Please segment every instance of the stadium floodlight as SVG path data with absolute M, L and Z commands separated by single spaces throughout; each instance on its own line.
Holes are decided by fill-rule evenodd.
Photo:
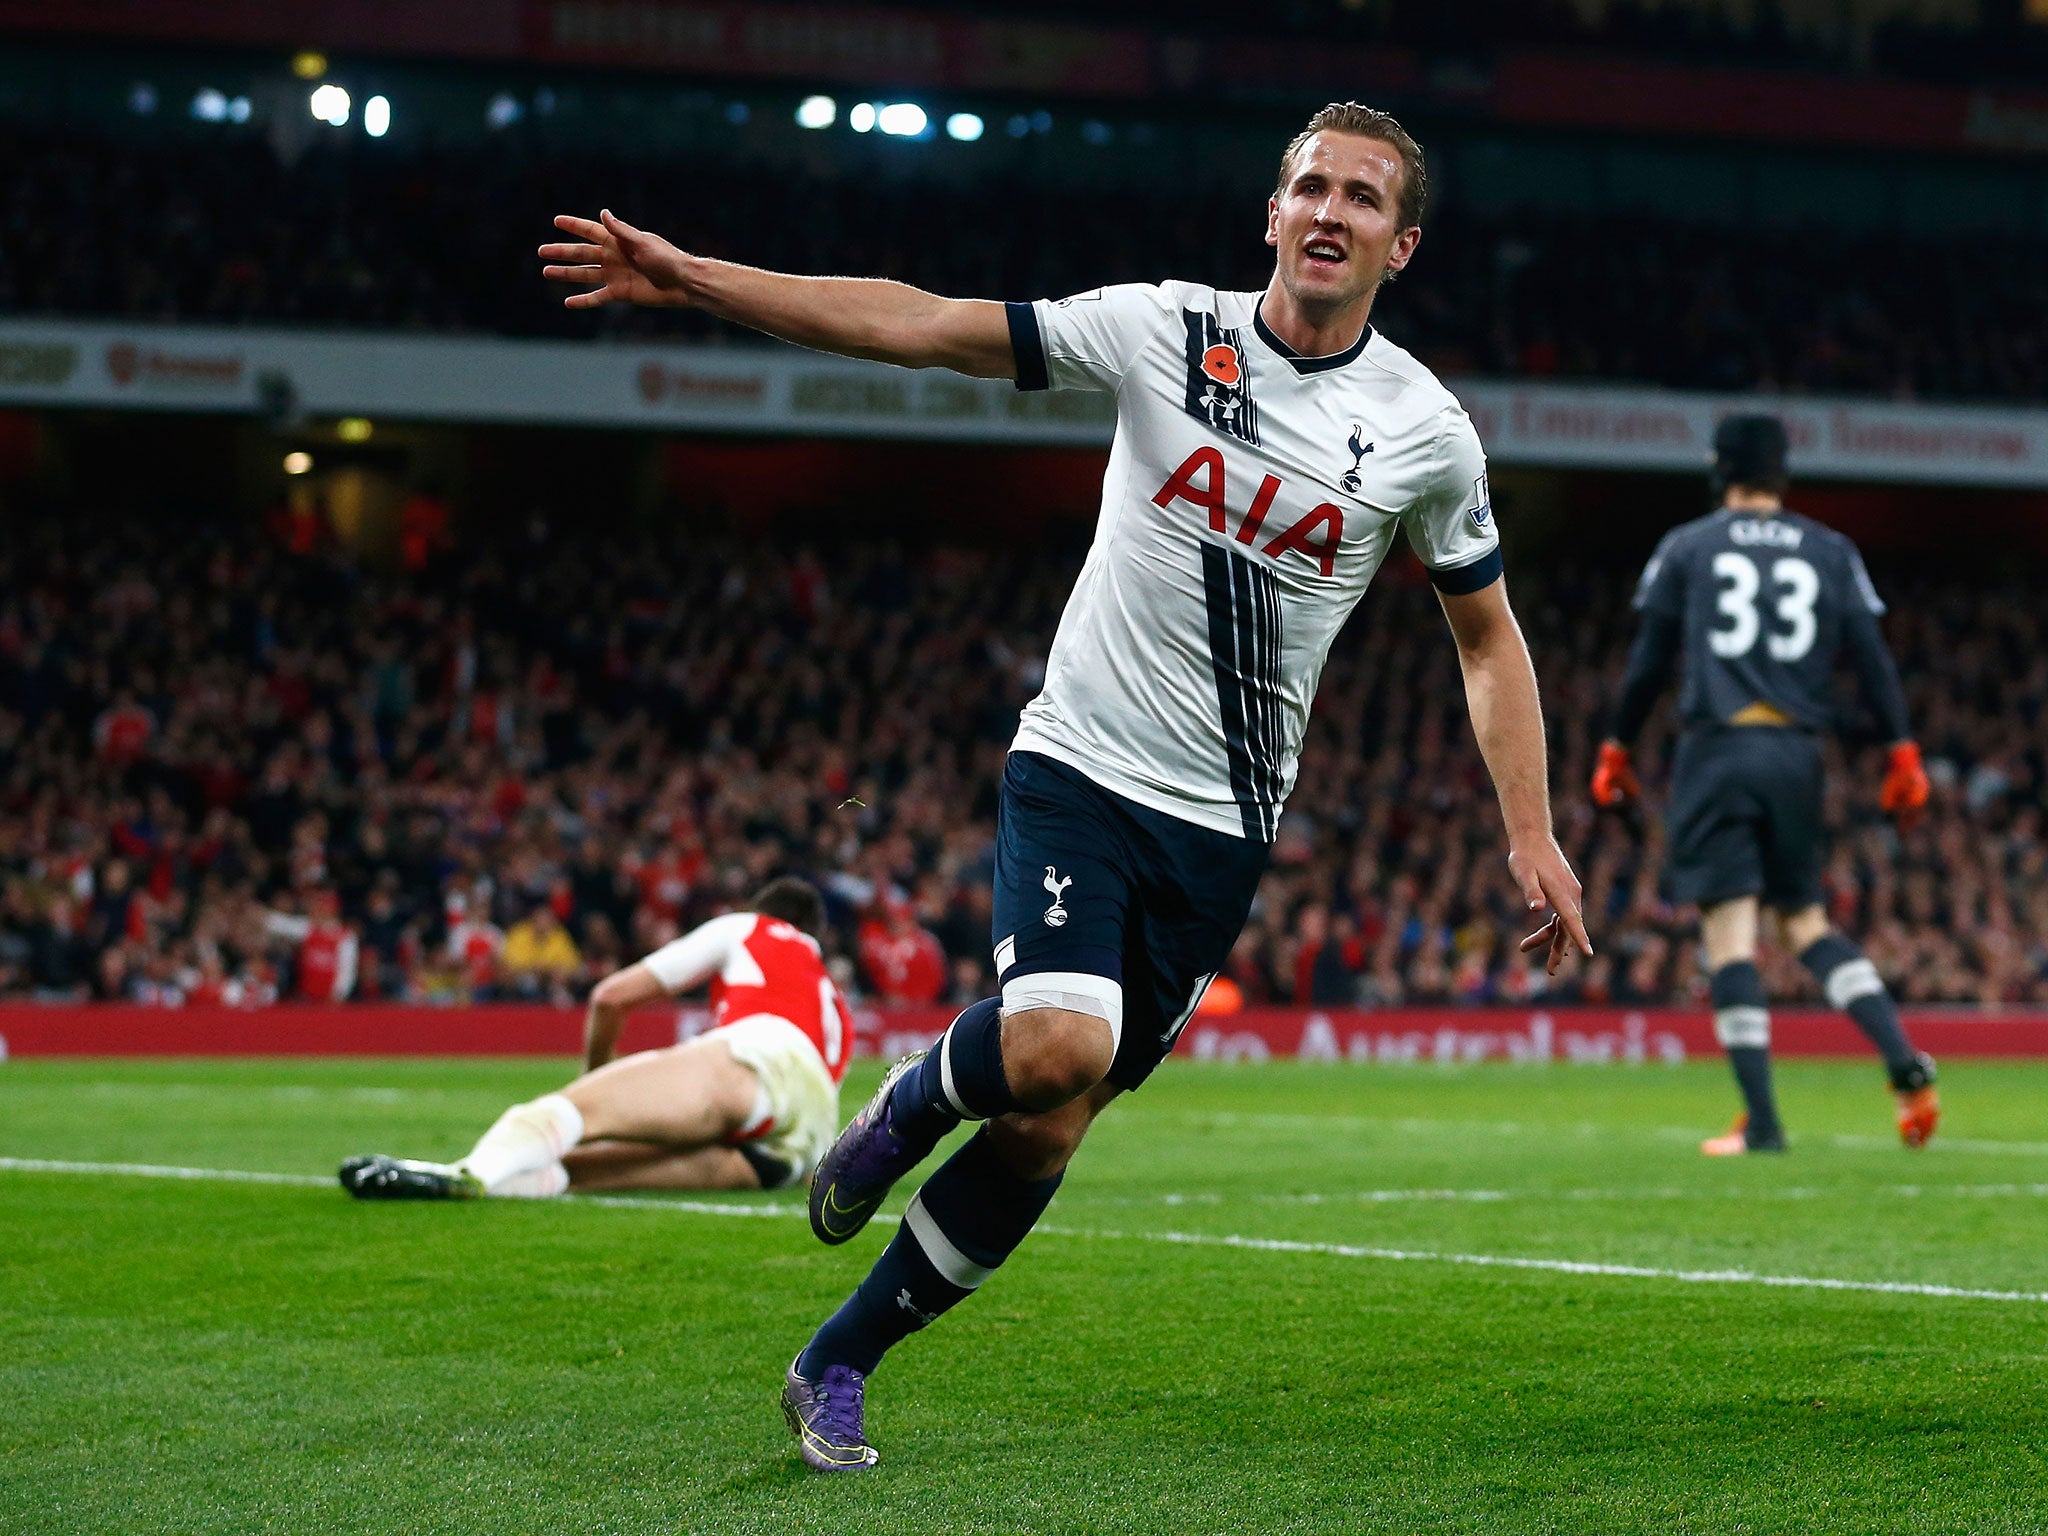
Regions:
M 301 450 L 290 452 L 284 456 L 282 467 L 285 474 L 295 476 L 306 474 L 313 468 L 313 459 L 309 453 Z
M 833 97 L 822 95 L 812 95 L 804 99 L 796 108 L 795 119 L 798 126 L 805 129 L 818 130 L 828 128 L 835 122 L 837 115 L 837 104 Z
M 252 103 L 248 96 L 236 96 L 227 102 L 227 116 L 229 121 L 239 124 L 248 122 L 252 114 Z
M 862 102 L 854 105 L 848 113 L 848 124 L 856 133 L 867 133 L 877 125 L 878 111 L 874 103 Z
M 391 125 L 391 105 L 387 97 L 380 94 L 371 97 L 365 102 L 363 112 L 363 125 L 365 133 L 372 138 L 381 138 L 388 132 Z
M 877 113 L 876 124 L 884 135 L 903 137 L 917 137 L 925 133 L 929 125 L 928 116 L 923 108 L 913 103 L 902 102 L 882 106 Z
M 492 97 L 487 106 L 485 117 L 488 125 L 494 129 L 501 129 L 518 122 L 523 115 L 523 109 L 517 98 L 508 93 L 500 92 Z
M 230 103 L 224 93 L 214 87 L 203 87 L 193 97 L 189 106 L 190 116 L 197 120 L 207 122 L 220 122 L 226 120 Z
M 309 109 L 313 117 L 337 128 L 346 126 L 351 110 L 351 99 L 347 90 L 337 84 L 327 83 L 316 88 L 309 96 Z
M 946 119 L 946 133 L 955 140 L 965 142 L 975 142 L 983 136 L 985 125 L 981 117 L 973 113 L 955 112 Z

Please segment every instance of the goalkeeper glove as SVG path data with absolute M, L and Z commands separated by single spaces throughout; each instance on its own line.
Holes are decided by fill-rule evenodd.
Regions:
M 1920 750 L 1916 742 L 1904 739 L 1890 749 L 1887 770 L 1880 796 L 1880 808 L 1895 819 L 1901 832 L 1910 832 L 1919 822 L 1930 795 L 1930 782 L 1922 763 Z
M 1640 787 L 1633 768 L 1629 749 L 1611 738 L 1601 744 L 1591 783 L 1591 797 L 1596 805 L 1603 808 L 1612 808 L 1640 795 Z

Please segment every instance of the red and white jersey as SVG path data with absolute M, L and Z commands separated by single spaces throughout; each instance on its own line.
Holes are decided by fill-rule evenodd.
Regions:
M 329 920 L 317 920 L 311 924 L 299 947 L 297 958 L 297 992 L 305 999 L 324 1002 L 343 1002 L 352 994 L 357 977 L 359 944 L 355 934 L 341 922 Z
M 769 1014 L 790 1022 L 812 1042 L 835 1084 L 844 1079 L 853 1028 L 847 1009 L 826 971 L 817 942 L 787 921 L 742 911 L 715 918 L 649 955 L 644 963 L 670 993 L 680 993 L 709 982 L 715 1028 L 756 1014 Z
M 268 913 L 264 921 L 268 933 L 291 940 L 296 946 L 297 993 L 300 997 L 312 1001 L 337 1002 L 346 1000 L 353 991 L 357 978 L 359 943 L 353 931 L 339 920 L 284 913 Z

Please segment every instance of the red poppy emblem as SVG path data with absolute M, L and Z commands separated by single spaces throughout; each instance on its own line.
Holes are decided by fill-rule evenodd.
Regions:
M 1220 343 L 1207 349 L 1202 359 L 1202 370 L 1211 379 L 1225 386 L 1235 386 L 1242 376 L 1238 355 L 1232 346 Z

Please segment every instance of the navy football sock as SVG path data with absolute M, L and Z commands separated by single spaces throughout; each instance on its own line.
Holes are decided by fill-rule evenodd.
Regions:
M 1874 965 L 1850 939 L 1831 931 L 1801 953 L 1800 960 L 1820 983 L 1830 1006 L 1845 1012 L 1879 1051 L 1895 1081 L 1913 1068 L 1916 1056 L 1900 1024 L 1897 1009 Z
M 913 1072 L 907 1074 L 891 1095 L 890 1124 L 905 1141 L 927 1140 L 933 1145 L 966 1118 L 986 1119 L 1022 1108 L 1010 1093 L 1003 1065 L 1001 1039 L 1001 1000 L 991 997 L 965 1008 Z
M 826 1367 L 837 1364 L 871 1374 L 887 1350 L 967 1297 L 1015 1250 L 1051 1201 L 1063 1175 L 1028 1182 L 1011 1173 L 996 1156 L 988 1131 L 984 1128 L 947 1160 L 918 1193 L 886 1249 L 854 1293 L 818 1331 L 798 1359 L 798 1373 L 814 1381 Z
M 1760 973 L 1752 961 L 1738 961 L 1719 968 L 1709 980 L 1717 1038 L 1726 1050 L 1748 1113 L 1746 1138 L 1750 1146 L 1775 1145 L 1783 1140 L 1772 1089 L 1769 1052 L 1770 1018 Z
M 1726 1051 L 1748 1110 L 1748 1120 L 1745 1130 L 1745 1142 L 1752 1148 L 1782 1145 L 1783 1133 L 1777 1119 L 1772 1084 L 1770 1053 L 1767 1048 L 1731 1047 Z

